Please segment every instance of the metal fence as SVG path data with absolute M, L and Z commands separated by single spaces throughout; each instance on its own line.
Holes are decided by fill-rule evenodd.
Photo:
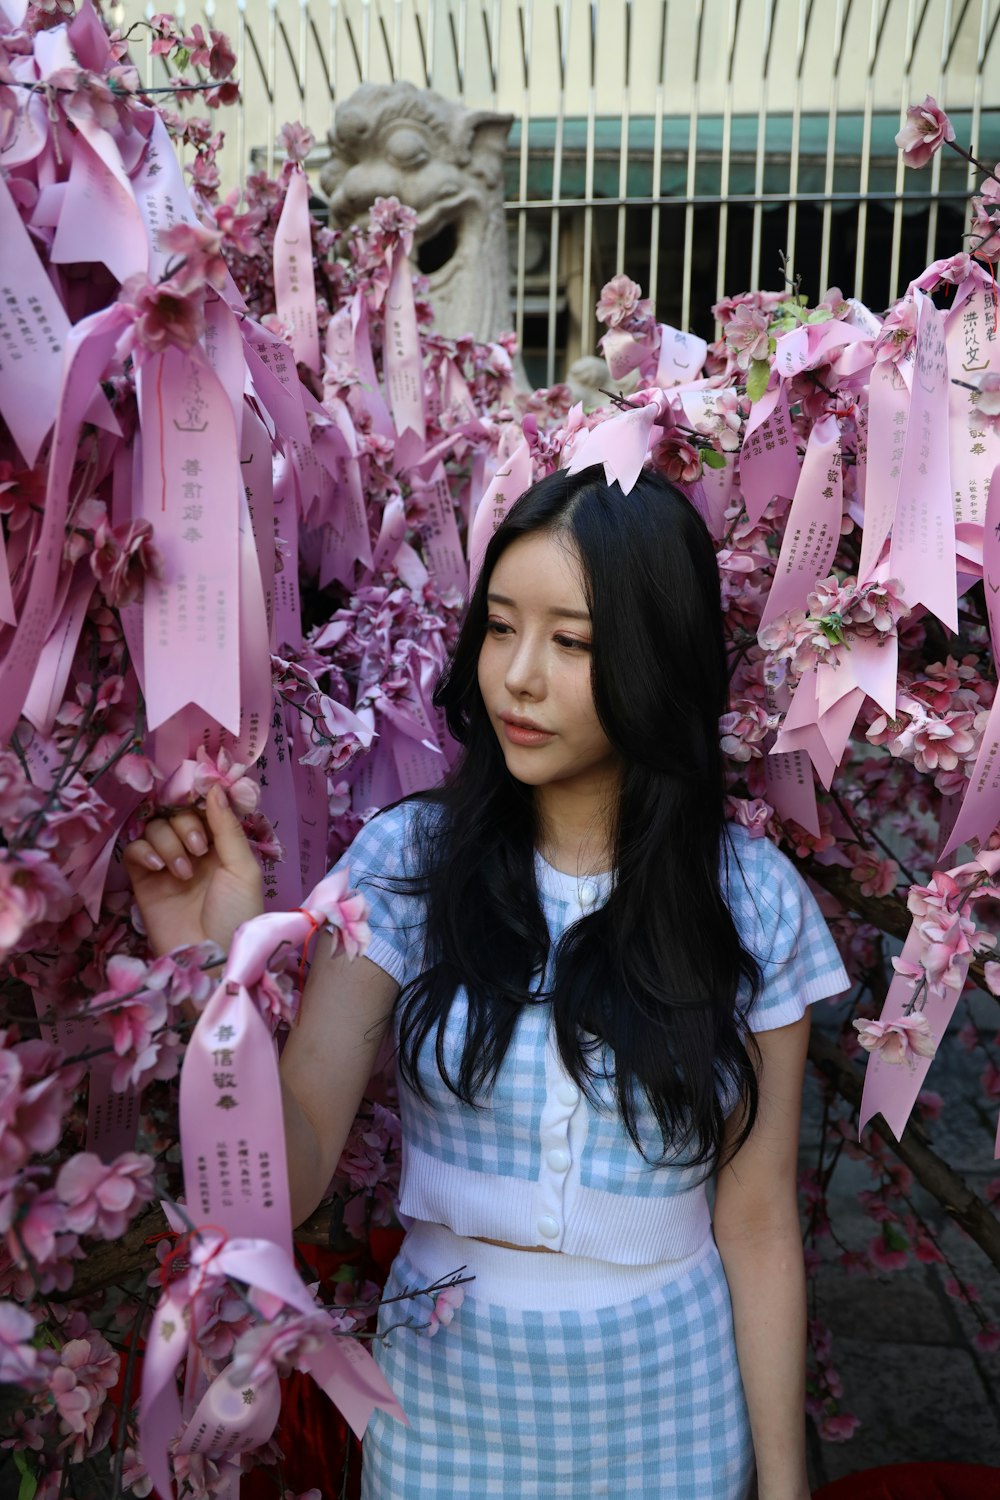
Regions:
M 506 169 L 516 327 L 530 372 L 538 381 L 558 378 L 568 361 L 592 350 L 599 331 L 591 312 L 602 281 L 623 269 L 644 285 L 663 319 L 710 333 L 712 302 L 724 294 L 800 276 L 803 290 L 815 297 L 832 282 L 882 307 L 935 255 L 961 249 L 965 204 L 976 175 L 958 156 L 943 154 L 922 174 L 904 170 L 893 141 L 908 102 L 930 91 L 951 111 L 961 141 L 994 162 L 1000 155 L 1000 0 L 204 0 L 177 13 L 228 32 L 237 48 L 244 101 L 230 130 L 229 168 L 272 163 L 277 131 L 285 119 L 300 118 L 324 141 L 334 107 L 361 82 L 403 78 L 476 106 L 514 114 Z M 138 16 L 128 0 L 119 9 L 125 25 Z M 149 59 L 150 81 L 162 82 L 161 63 Z

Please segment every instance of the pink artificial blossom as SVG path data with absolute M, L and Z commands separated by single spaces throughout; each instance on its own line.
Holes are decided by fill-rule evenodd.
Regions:
M 452 1321 L 456 1312 L 463 1304 L 465 1297 L 465 1285 L 446 1286 L 436 1297 L 429 1322 L 421 1331 L 428 1337 L 433 1337 L 441 1326 L 447 1327 Z
M 225 285 L 228 269 L 222 253 L 222 231 L 199 224 L 177 223 L 170 228 L 159 232 L 159 242 L 162 249 L 182 258 L 183 264 L 172 273 L 171 281 L 186 296 L 196 292 L 207 282 L 219 291 Z
M 26 1310 L 8 1301 L 0 1301 L 0 1384 L 13 1383 L 29 1389 L 46 1376 L 41 1352 L 30 1343 L 35 1333 L 35 1320 Z
M 699 478 L 702 471 L 702 460 L 699 452 L 680 428 L 672 427 L 667 430 L 653 452 L 653 463 L 671 483 L 690 483 Z
M 196 764 L 193 775 L 193 788 L 197 797 L 204 797 L 212 785 L 219 785 L 225 792 L 232 807 L 238 815 L 247 815 L 256 812 L 259 803 L 260 793 L 258 785 L 245 774 L 247 767 L 243 764 L 232 761 L 227 751 L 221 747 L 214 759 L 203 746 L 199 746 L 196 755 Z
M 106 522 L 101 522 L 94 534 L 93 549 L 89 555 L 90 566 L 108 604 L 120 610 L 140 599 L 147 575 L 160 580 L 163 576 L 163 558 L 153 539 L 153 527 L 147 519 L 136 519 L 113 528 Z
M 923 167 L 944 143 L 955 141 L 955 131 L 948 116 L 938 105 L 932 96 L 928 94 L 922 104 L 909 106 L 905 123 L 895 137 L 896 146 L 903 152 L 905 165 L 916 168 Z
M 109 1390 L 118 1384 L 120 1357 L 100 1334 L 91 1329 L 89 1337 L 73 1339 L 59 1351 L 59 1361 L 51 1373 L 48 1388 L 58 1411 L 63 1431 L 71 1435 L 72 1440 L 68 1448 L 68 1459 L 78 1463 L 86 1454 Z
M 894 891 L 899 879 L 899 866 L 891 857 L 879 857 L 874 850 L 866 850 L 854 845 L 851 851 L 854 862 L 851 873 L 864 895 L 883 897 Z
M 55 1185 L 56 1194 L 66 1206 L 66 1225 L 73 1231 L 109 1240 L 120 1238 L 139 1206 L 152 1200 L 154 1192 L 153 1179 L 155 1164 L 152 1157 L 127 1150 L 110 1163 L 106 1163 L 93 1153 L 81 1152 L 69 1158 L 60 1169 Z
M 315 137 L 311 130 L 299 122 L 287 122 L 281 128 L 278 134 L 279 142 L 289 160 L 299 163 L 304 162 L 315 144 Z
M 323 921 L 334 930 L 335 951 L 339 941 L 350 960 L 364 952 L 371 940 L 371 932 L 367 921 L 368 905 L 362 894 L 348 889 L 349 873 L 346 869 L 334 872 L 327 876 L 313 894 L 313 904 L 309 913 L 319 921 Z
M 72 894 L 63 873 L 43 850 L 30 848 L 14 852 L 6 848 L 0 850 L 0 958 L 5 955 L 18 944 L 29 929 L 43 921 L 61 921 L 68 912 Z
M 770 351 L 770 339 L 768 317 L 761 311 L 745 303 L 737 306 L 731 318 L 726 325 L 724 335 L 726 344 L 733 355 L 738 369 L 747 371 L 751 362 L 766 359 Z
M 893 1065 L 905 1063 L 912 1065 L 914 1058 L 932 1058 L 936 1051 L 936 1042 L 925 1015 L 917 1013 L 890 1021 L 855 1019 L 852 1023 L 858 1032 L 860 1043 L 868 1052 L 878 1052 L 885 1062 Z
M 194 348 L 201 336 L 204 326 L 203 307 L 198 293 L 189 291 L 174 279 L 153 283 L 144 273 L 137 273 L 124 281 L 117 298 L 133 316 L 133 339 L 143 349 L 151 353 L 160 353 L 172 345 L 187 353 Z
M 304 1357 L 318 1350 L 328 1323 L 318 1306 L 316 1314 L 309 1316 L 298 1313 L 283 1313 L 278 1320 L 256 1324 L 241 1334 L 233 1349 L 230 1363 L 225 1376 L 233 1386 L 256 1385 L 269 1378 L 284 1378 L 299 1366 Z
M 859 1417 L 850 1413 L 837 1413 L 822 1417 L 818 1424 L 819 1436 L 826 1441 L 837 1442 L 842 1442 L 850 1440 L 858 1428 L 862 1425 Z
M 642 308 L 642 291 L 640 286 L 624 274 L 618 274 L 605 284 L 601 291 L 596 310 L 596 318 L 610 328 L 616 328 L 630 321 Z

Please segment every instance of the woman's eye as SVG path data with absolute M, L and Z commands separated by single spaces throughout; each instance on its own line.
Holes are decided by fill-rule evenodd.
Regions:
M 569 649 L 588 652 L 592 649 L 590 642 L 579 638 L 558 635 L 554 638 L 558 644 Z
M 510 627 L 503 622 L 495 620 L 488 620 L 487 625 L 487 632 L 496 636 L 502 636 L 510 633 Z

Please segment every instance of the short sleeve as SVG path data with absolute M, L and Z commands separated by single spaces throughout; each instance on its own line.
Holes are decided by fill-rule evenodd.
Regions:
M 750 839 L 742 829 L 730 828 L 728 883 L 729 904 L 741 938 L 760 966 L 761 985 L 747 1017 L 751 1031 L 772 1030 L 800 1019 L 808 1005 L 848 989 L 851 983 L 826 923 L 808 886 L 790 861 L 768 839 Z
M 405 889 L 405 882 L 419 872 L 419 804 L 404 802 L 378 814 L 365 824 L 334 867 L 335 871 L 347 870 L 351 887 L 363 894 L 369 905 L 370 943 L 364 955 L 390 975 L 401 987 L 414 978 L 422 968 L 425 916 L 423 898 Z

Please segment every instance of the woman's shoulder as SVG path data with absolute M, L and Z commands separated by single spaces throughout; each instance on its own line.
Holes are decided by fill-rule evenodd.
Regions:
M 726 823 L 722 865 L 722 887 L 735 919 L 740 926 L 769 926 L 783 914 L 787 916 L 791 905 L 797 906 L 808 891 L 803 878 L 791 860 L 767 837 L 752 837 L 741 824 Z
M 396 875 L 415 875 L 425 866 L 430 845 L 441 825 L 443 814 L 443 803 L 431 793 L 421 793 L 404 799 L 372 814 L 361 827 L 341 859 L 362 873 Z

